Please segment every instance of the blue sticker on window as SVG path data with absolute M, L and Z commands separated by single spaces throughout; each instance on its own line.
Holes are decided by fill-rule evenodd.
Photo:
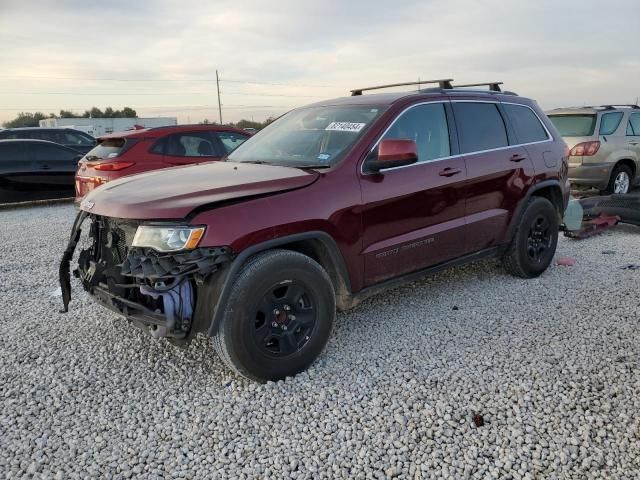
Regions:
M 331 156 L 330 154 L 322 153 L 317 156 L 318 161 L 319 160 L 323 160 L 324 161 L 329 160 Z

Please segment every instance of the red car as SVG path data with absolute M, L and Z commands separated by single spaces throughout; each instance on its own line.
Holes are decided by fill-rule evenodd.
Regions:
M 499 257 L 509 273 L 526 279 L 541 275 L 552 261 L 569 195 L 567 145 L 536 102 L 491 85 L 489 91 L 455 88 L 449 80 L 441 80 L 438 87 L 417 92 L 366 95 L 356 89 L 352 96 L 318 103 L 288 112 L 235 150 L 223 161 L 138 175 L 110 183 L 89 194 L 82 203 L 59 269 L 65 311 L 70 298 L 69 265 L 86 220 L 91 244 L 79 254 L 77 274 L 83 286 L 98 302 L 158 336 L 182 343 L 200 332 L 208 334 L 219 357 L 238 373 L 260 381 L 281 379 L 306 369 L 322 351 L 329 338 L 337 309 L 348 309 L 370 294 L 445 268 L 486 257 Z
M 80 201 L 88 192 L 100 185 L 121 177 L 173 166 L 198 163 L 220 159 L 246 140 L 251 134 L 235 128 L 206 124 L 159 127 L 147 129 L 140 129 L 106 135 L 99 138 L 97 146 L 87 153 L 85 157 L 79 162 L 75 180 L 76 200 Z

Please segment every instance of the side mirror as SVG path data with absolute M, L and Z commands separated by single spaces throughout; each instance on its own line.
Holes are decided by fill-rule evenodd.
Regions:
M 386 169 L 414 164 L 418 161 L 417 148 L 415 141 L 407 139 L 387 139 L 381 141 L 378 146 L 378 153 L 377 157 L 368 162 L 366 166 L 370 171 L 377 172 Z

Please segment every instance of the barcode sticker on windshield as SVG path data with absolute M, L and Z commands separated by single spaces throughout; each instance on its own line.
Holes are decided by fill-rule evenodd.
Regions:
M 332 122 L 327 126 L 325 130 L 335 131 L 358 132 L 364 128 L 365 123 L 341 122 Z

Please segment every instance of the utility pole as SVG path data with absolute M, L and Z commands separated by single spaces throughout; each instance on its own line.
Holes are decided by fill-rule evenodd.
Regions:
M 216 76 L 217 92 L 219 111 L 219 122 L 221 126 L 222 124 L 222 112 L 221 105 L 220 92 L 219 77 L 218 70 L 216 70 Z

